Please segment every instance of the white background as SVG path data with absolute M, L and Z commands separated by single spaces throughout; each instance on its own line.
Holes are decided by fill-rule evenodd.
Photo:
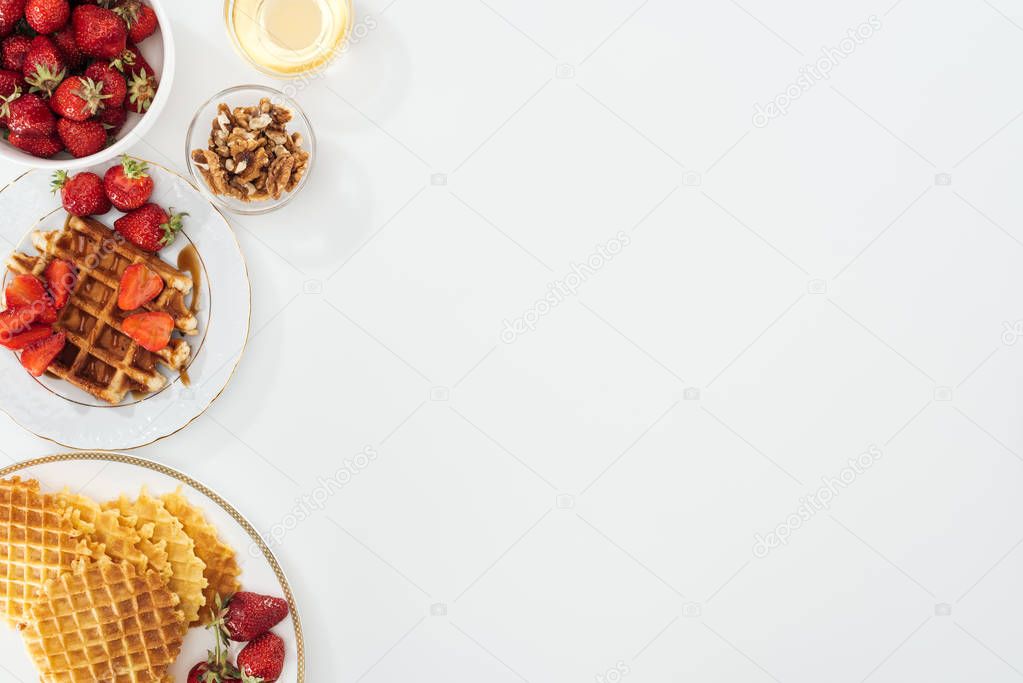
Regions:
M 319 136 L 317 167 L 302 197 L 277 215 L 233 220 L 254 285 L 252 335 L 233 382 L 213 408 L 186 430 L 139 453 L 182 469 L 213 486 L 264 530 L 292 526 L 277 547 L 303 609 L 311 681 L 592 681 L 620 663 L 629 681 L 1016 681 L 1023 677 L 1023 433 L 1020 428 L 1023 340 L 1005 332 L 1023 319 L 1023 208 L 1019 154 L 1023 136 L 1023 8 L 1008 0 L 719 1 L 671 0 L 366 0 L 357 19 L 375 26 L 322 77 L 297 86 Z M 219 88 L 246 82 L 267 82 L 231 51 L 218 2 L 171 2 L 179 53 L 176 93 L 158 125 L 133 152 L 182 169 L 186 127 L 196 107 Z M 619 230 L 632 242 L 519 339 L 502 343 L 503 321 L 517 318 Z M 871 444 L 883 455 L 764 559 L 753 556 L 754 534 L 768 533 Z M 769 101 L 873 14 L 882 26 L 763 129 L 752 124 L 753 105 Z M 301 496 L 323 495 L 319 482 L 368 445 L 379 457 L 301 523 L 292 516 Z M 11 461 L 59 451 L 0 416 L 0 445 Z

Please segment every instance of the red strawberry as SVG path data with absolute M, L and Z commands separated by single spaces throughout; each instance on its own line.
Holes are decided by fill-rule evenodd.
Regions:
M 70 16 L 70 6 L 68 0 L 27 0 L 25 7 L 25 18 L 30 27 L 41 34 L 51 34 L 65 26 Z
M 25 56 L 29 49 L 31 42 L 31 38 L 23 35 L 13 35 L 3 40 L 0 46 L 0 52 L 2 52 L 2 65 L 4 69 L 21 72 Z
M 123 310 L 129 311 L 134 310 L 155 299 L 164 290 L 164 283 L 161 277 L 147 268 L 144 264 L 132 264 L 125 271 L 121 278 L 118 299 L 118 306 Z
M 101 123 L 107 131 L 108 135 L 112 137 L 117 135 L 120 132 L 127 120 L 127 111 L 123 106 L 117 107 L 108 106 L 103 108 L 95 118 L 95 120 Z
M 44 273 L 48 284 L 49 290 L 53 298 L 55 308 L 59 310 L 64 308 L 76 286 L 78 280 L 75 266 L 70 262 L 60 259 L 55 259 L 49 263 Z
M 59 332 L 42 340 L 34 342 L 25 348 L 21 356 L 21 363 L 29 372 L 33 376 L 38 377 L 42 375 L 65 346 L 66 340 L 64 332 Z
M 155 76 L 155 71 L 145 59 L 138 47 L 132 43 L 128 43 L 124 52 L 113 60 L 110 65 L 129 76 L 144 72 Z
M 20 95 L 26 88 L 20 72 L 5 70 L 0 70 L 0 102 L 13 99 L 15 95 Z M 4 113 L 0 113 L 0 124 L 7 125 L 7 115 Z M 0 112 L 2 112 L 2 104 L 0 104 Z
M 73 26 L 69 23 L 61 29 L 51 35 L 51 39 L 60 50 L 65 58 L 65 62 L 71 71 L 77 71 L 85 65 L 86 58 L 78 47 L 75 41 Z
M 50 303 L 38 302 L 32 305 L 13 307 L 0 312 L 0 344 L 10 347 L 19 336 L 30 329 L 36 323 L 50 325 L 56 321 L 56 311 Z
M 153 179 L 147 174 L 148 168 L 146 163 L 124 155 L 119 165 L 114 166 L 107 170 L 104 177 L 104 186 L 107 194 L 114 206 L 123 211 L 127 212 L 139 208 L 148 201 L 153 191 L 154 185 Z
M 84 172 L 69 178 L 66 171 L 60 170 L 55 173 L 51 185 L 54 192 L 60 190 L 63 207 L 68 213 L 80 217 L 106 214 L 111 208 L 111 203 L 105 192 L 102 179 L 94 173 Z
M 229 665 L 223 667 L 223 672 L 217 673 L 217 668 L 206 662 L 199 662 L 190 671 L 186 683 L 241 683 L 240 679 L 234 677 L 230 672 L 234 671 L 233 666 Z
M 105 62 L 96 60 L 84 71 L 84 76 L 102 85 L 103 98 L 102 107 L 121 107 L 127 95 L 127 85 L 123 74 Z
M 127 83 L 128 95 L 128 108 L 138 114 L 143 114 L 150 108 L 158 90 L 158 83 L 153 75 L 143 69 L 131 76 Z
M 18 350 L 23 349 L 34 343 L 47 338 L 53 334 L 53 327 L 49 324 L 37 324 L 29 327 L 20 333 L 12 335 L 6 335 L 0 332 L 0 345 L 13 350 Z
M 63 117 L 75 121 L 85 121 L 95 115 L 104 104 L 105 99 L 110 96 L 104 92 L 103 83 L 79 76 L 70 76 L 63 81 L 52 94 L 50 105 L 54 112 Z
M 49 302 L 43 284 L 37 277 L 27 274 L 23 274 L 15 276 L 5 289 L 5 301 L 9 308 L 31 306 L 37 302 Z
M 114 10 L 125 22 L 129 30 L 129 36 L 132 42 L 139 43 L 153 34 L 158 27 L 158 20 L 154 10 L 150 7 L 145 5 L 139 0 L 124 0 Z
M 83 158 L 99 152 L 106 146 L 108 139 L 107 131 L 102 124 L 96 121 L 88 121 L 80 122 L 65 118 L 59 120 L 57 124 L 57 132 L 66 149 L 76 158 Z
M 272 633 L 265 633 L 248 643 L 238 655 L 237 660 L 238 667 L 243 675 L 255 677 L 266 683 L 272 683 L 278 680 L 283 669 L 285 654 L 284 642 L 276 635 Z
M 10 35 L 15 28 L 18 21 L 24 17 L 25 0 L 0 0 L 0 36 L 5 36 Z
M 74 28 L 76 44 L 83 53 L 92 57 L 110 60 L 120 55 L 126 49 L 127 35 L 126 26 L 119 16 L 111 10 L 87 4 L 77 6 L 72 13 L 72 24 Z
M 67 64 L 61 51 L 51 39 L 45 36 L 36 36 L 32 41 L 23 61 L 22 72 L 26 81 L 31 87 L 31 92 L 40 92 L 49 97 L 67 74 Z
M 33 94 L 21 94 L 5 99 L 4 104 L 0 105 L 0 116 L 7 117 L 7 124 L 12 133 L 29 136 L 50 136 L 55 132 L 56 118 L 44 100 Z
M 7 140 L 14 146 L 34 156 L 42 158 L 50 158 L 64 150 L 64 145 L 60 138 L 54 133 L 47 135 L 20 134 L 12 131 Z
M 280 598 L 242 591 L 235 594 L 227 601 L 226 607 L 220 609 L 216 622 L 230 640 L 242 642 L 251 640 L 267 632 L 274 626 L 282 621 L 289 613 L 288 602 Z
M 122 331 L 145 349 L 155 353 L 167 347 L 174 329 L 174 319 L 167 312 L 146 312 L 130 315 L 122 321 Z
M 114 224 L 116 231 L 133 244 L 144 250 L 153 252 L 158 251 L 173 242 L 177 233 L 182 227 L 182 218 L 188 214 L 173 214 L 173 207 L 170 215 L 157 205 L 149 203 L 116 220 Z

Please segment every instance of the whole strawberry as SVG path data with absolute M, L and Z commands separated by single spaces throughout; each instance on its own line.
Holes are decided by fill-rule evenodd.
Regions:
M 103 83 L 79 76 L 70 76 L 59 85 L 51 97 L 50 105 L 54 112 L 61 116 L 74 121 L 84 121 L 96 115 L 109 95 L 105 93 Z
M 237 666 L 243 675 L 256 678 L 266 683 L 272 683 L 278 680 L 283 670 L 285 654 L 285 647 L 281 638 L 272 633 L 265 633 L 248 643 L 237 656 Z
M 28 93 L 8 97 L 0 107 L 0 116 L 6 116 L 8 126 L 12 133 L 29 136 L 49 136 L 55 132 L 56 118 L 45 101 L 36 95 Z
M 102 124 L 96 121 L 76 121 L 66 118 L 59 119 L 56 126 L 57 132 L 66 149 L 76 158 L 87 157 L 100 151 L 106 146 L 108 139 L 107 131 Z
M 0 70 L 0 101 L 4 101 L 9 99 L 13 99 L 15 95 L 20 95 L 23 91 L 24 83 L 20 73 L 6 70 Z M 0 124 L 7 125 L 7 118 L 2 109 L 2 104 L 0 104 Z
M 25 0 L 0 0 L 0 36 L 6 36 L 11 34 L 15 28 L 19 20 L 23 18 L 24 14 Z
M 31 42 L 23 62 L 22 71 L 26 81 L 31 87 L 31 92 L 41 92 L 48 98 L 67 75 L 67 65 L 61 52 L 49 37 L 43 36 L 37 36 Z
M 157 205 L 150 203 L 139 208 L 116 220 L 114 224 L 116 231 L 133 244 L 144 250 L 154 252 L 158 251 L 172 243 L 182 227 L 182 218 L 188 214 L 173 214 L 173 207 L 170 215 Z
M 113 205 L 120 210 L 127 212 L 137 209 L 148 202 L 154 187 L 154 181 L 148 173 L 148 167 L 146 163 L 124 155 L 119 165 L 113 166 L 107 170 L 104 176 L 104 188 Z
M 73 26 L 69 23 L 59 30 L 50 36 L 54 43 L 60 50 L 64 57 L 69 70 L 75 73 L 85 65 L 86 58 L 79 48 L 75 40 Z
M 87 78 L 91 79 L 98 83 L 102 84 L 102 91 L 104 96 L 103 107 L 122 107 L 127 94 L 127 85 L 123 74 L 106 62 L 97 60 L 88 66 L 83 75 Z
M 24 35 L 16 34 L 4 39 L 0 47 L 0 53 L 2 53 L 2 65 L 4 69 L 20 72 L 22 71 L 24 59 L 29 49 L 32 39 Z
M 25 19 L 31 28 L 41 34 L 52 34 L 67 24 L 70 14 L 70 5 L 68 0 L 27 0 L 25 7 Z
M 28 153 L 41 158 L 48 158 L 52 157 L 63 150 L 64 146 L 61 140 L 56 134 L 42 135 L 20 134 L 12 131 L 9 135 L 8 140 L 12 145 Z
M 128 108 L 138 114 L 144 114 L 150 107 L 157 93 L 158 85 L 155 77 L 143 70 L 130 77 L 127 84 L 128 96 Z
M 52 188 L 55 193 L 58 189 L 61 194 L 62 205 L 68 213 L 79 217 L 103 215 L 111 209 L 111 204 L 105 192 L 102 180 L 98 175 L 88 172 L 79 173 L 73 177 L 69 177 L 66 171 L 60 170 L 53 175 Z
M 119 71 L 125 74 L 126 78 L 141 73 L 145 73 L 151 75 L 155 75 L 155 71 L 145 59 L 138 47 L 132 43 L 128 43 L 125 50 L 117 57 L 109 63 Z
M 130 40 L 135 43 L 141 42 L 153 34 L 158 27 L 158 20 L 154 10 L 139 0 L 122 0 L 114 10 L 125 22 L 128 27 Z
M 85 4 L 76 6 L 72 13 L 72 24 L 74 29 L 75 41 L 81 51 L 91 57 L 111 60 L 119 56 L 126 49 L 127 31 L 124 21 L 111 10 L 94 5 Z
M 103 108 L 95 118 L 95 120 L 101 123 L 107 131 L 108 135 L 112 137 L 117 135 L 121 130 L 126 122 L 127 118 L 127 111 L 123 106 L 117 107 L 108 106 Z
M 283 599 L 250 592 L 241 591 L 233 595 L 219 612 L 216 623 L 220 625 L 227 637 L 231 640 L 242 642 L 251 640 L 267 632 L 274 626 L 282 621 L 289 613 L 288 603 Z

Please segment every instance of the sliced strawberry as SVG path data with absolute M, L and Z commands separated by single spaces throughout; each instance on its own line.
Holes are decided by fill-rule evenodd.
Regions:
M 63 309 L 67 303 L 77 283 L 77 275 L 74 265 L 65 260 L 57 259 L 50 262 L 44 272 L 56 309 Z
M 29 306 L 38 301 L 49 301 L 41 281 L 33 275 L 23 274 L 15 277 L 7 286 L 5 292 L 6 302 L 9 307 Z
M 38 377 L 45 373 L 52 362 L 63 349 L 66 342 L 65 334 L 61 331 L 27 346 L 23 351 L 21 357 L 21 363 L 33 377 Z
M 164 290 L 164 283 L 161 277 L 147 268 L 144 264 L 133 264 L 126 269 L 121 279 L 117 305 L 123 310 L 134 310 L 155 299 Z
M 53 329 L 51 325 L 47 324 L 36 324 L 29 327 L 22 332 L 9 337 L 0 334 L 0 344 L 7 348 L 14 350 L 24 349 L 31 344 L 49 337 L 53 334 Z
M 171 335 L 174 329 L 174 320 L 169 314 L 162 312 L 147 312 L 132 315 L 126 318 L 122 324 L 123 331 L 145 349 L 154 353 L 166 348 L 170 341 Z

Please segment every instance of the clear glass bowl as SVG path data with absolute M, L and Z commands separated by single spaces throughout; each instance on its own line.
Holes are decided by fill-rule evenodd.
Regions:
M 217 206 L 232 213 L 243 215 L 256 215 L 268 213 L 284 206 L 293 200 L 305 187 L 314 168 L 317 154 L 315 136 L 309 120 L 297 103 L 280 91 L 259 85 L 240 85 L 221 91 L 212 97 L 199 108 L 190 125 L 186 137 L 186 156 L 189 172 L 194 183 L 207 198 Z M 230 197 L 214 194 L 191 157 L 191 152 L 196 149 L 208 149 L 210 133 L 221 102 L 227 104 L 230 108 L 256 106 L 264 96 L 274 103 L 292 111 L 293 118 L 287 127 L 288 133 L 300 133 L 303 139 L 302 148 L 310 154 L 309 163 L 305 173 L 293 191 L 284 194 L 278 199 L 247 202 Z

